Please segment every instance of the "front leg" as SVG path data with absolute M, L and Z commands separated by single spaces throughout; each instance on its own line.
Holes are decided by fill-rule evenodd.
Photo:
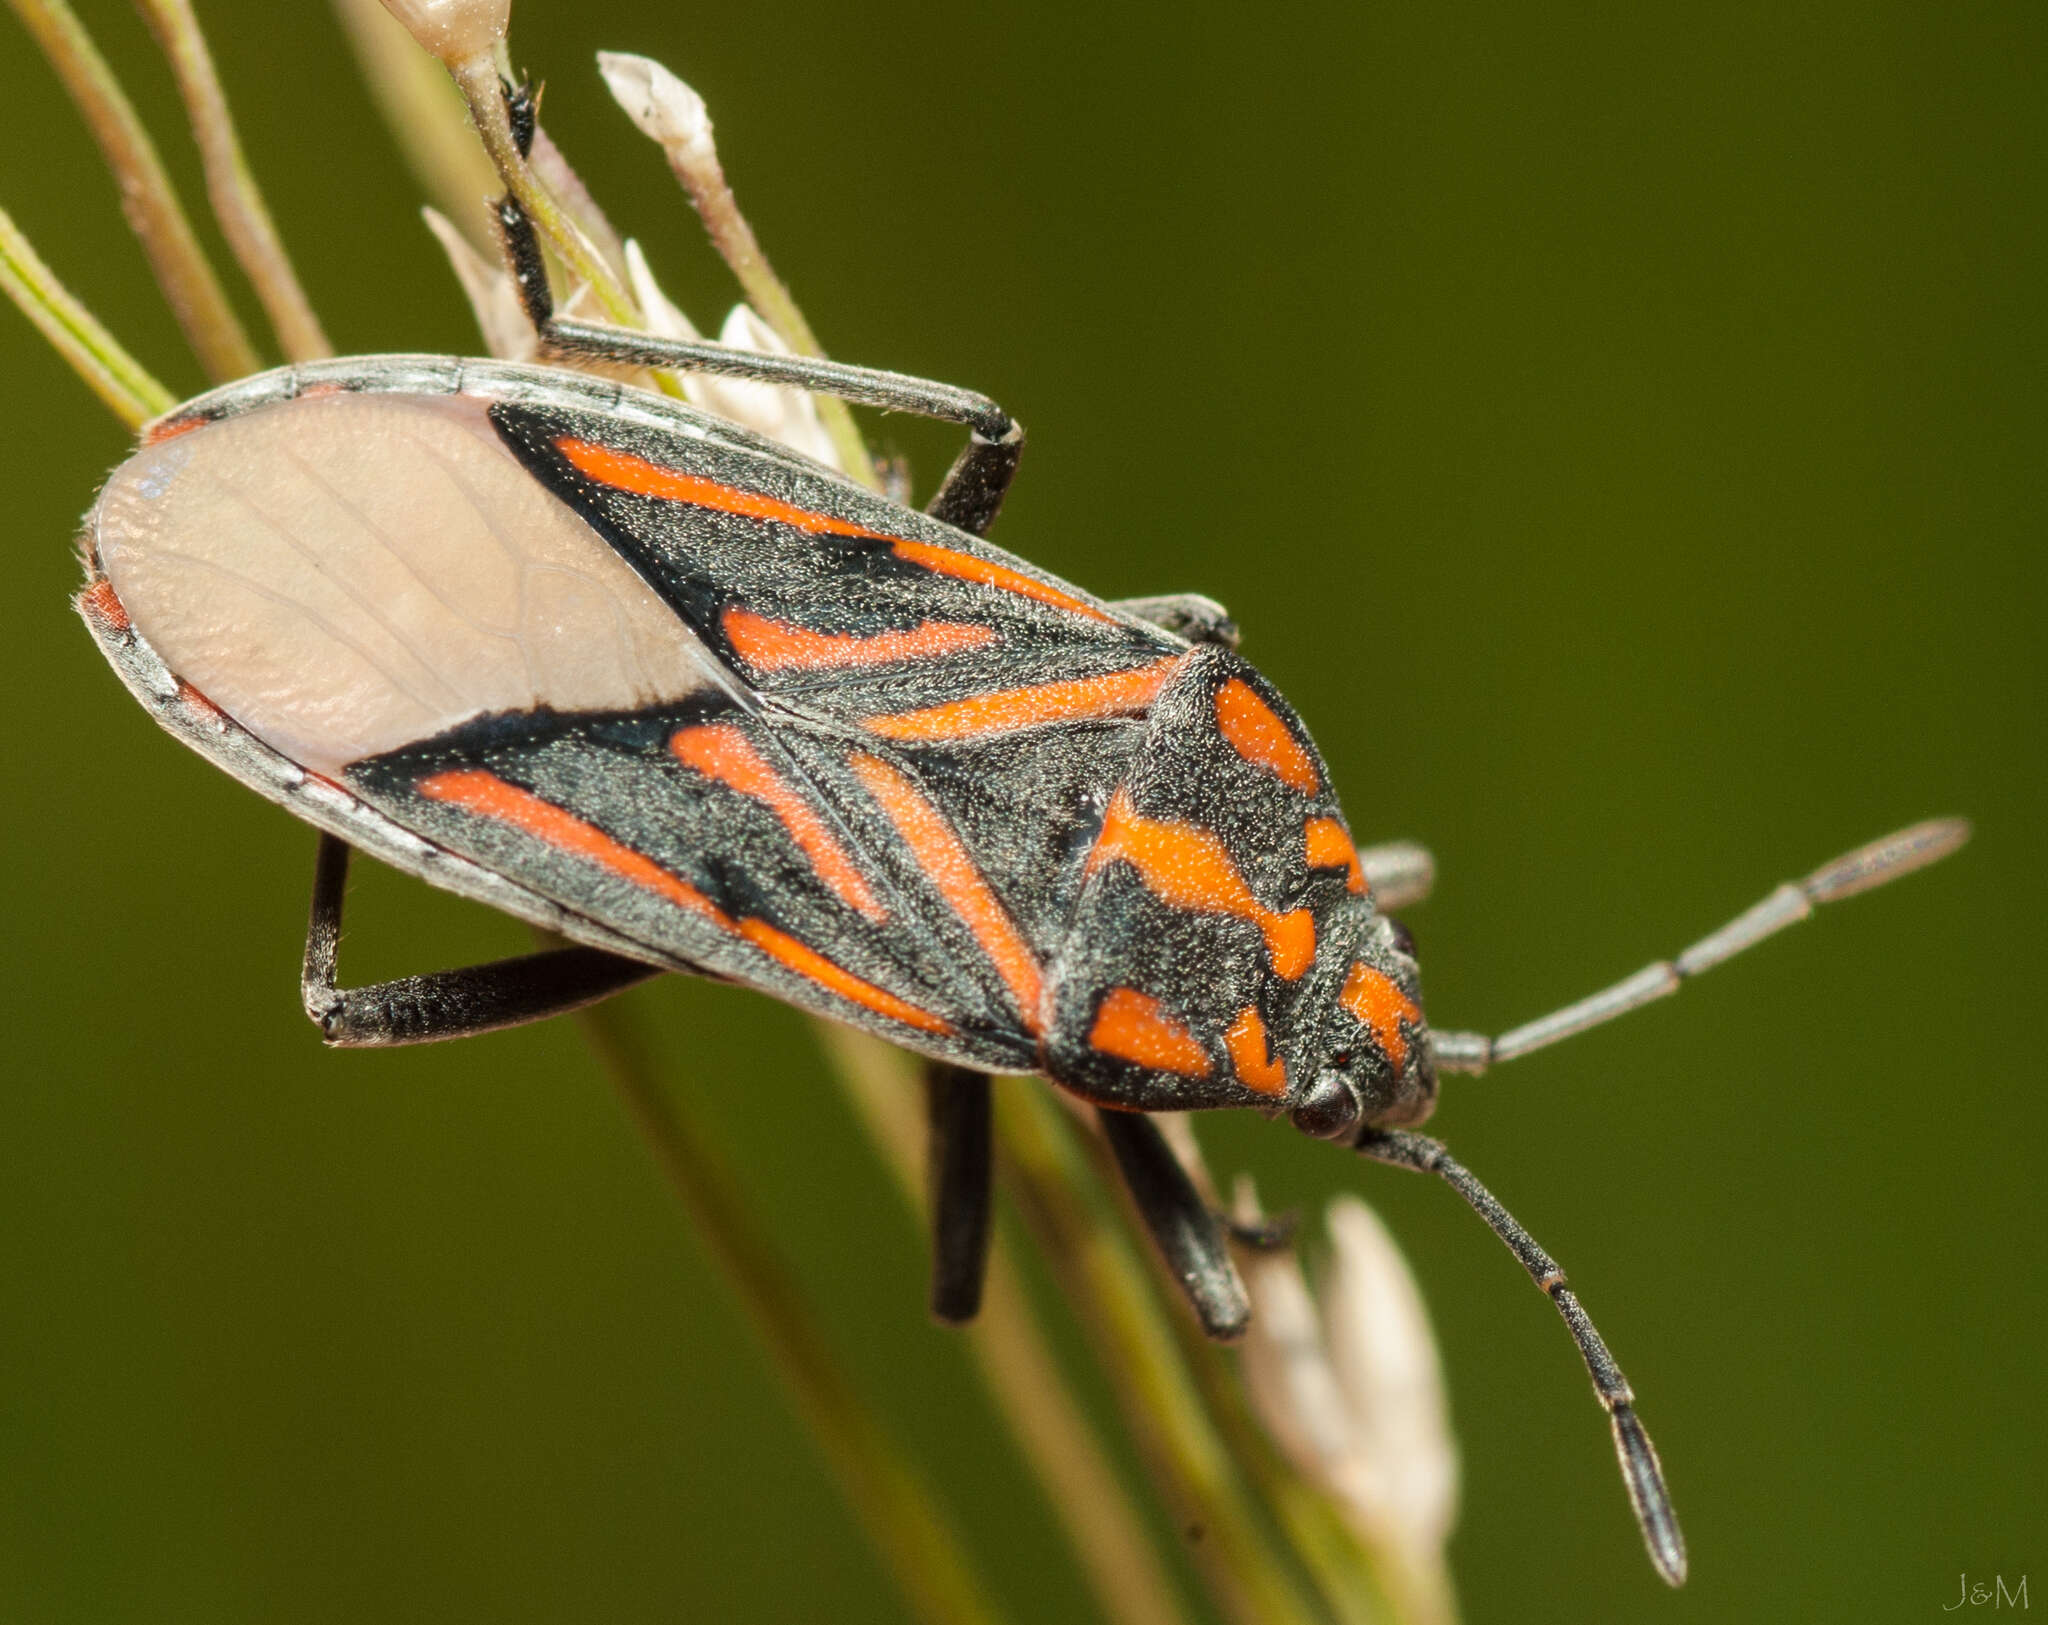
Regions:
M 346 989 L 336 986 L 338 949 L 350 848 L 336 836 L 321 834 L 302 974 L 303 1005 L 330 1045 L 338 1047 L 381 1047 L 465 1037 L 542 1019 L 589 1005 L 659 973 L 658 967 L 587 947 L 574 947 Z
M 1142 1113 L 1099 1108 L 1097 1116 L 1130 1195 L 1169 1270 L 1183 1292 L 1207 1336 L 1218 1341 L 1233 1341 L 1244 1334 L 1252 1315 L 1246 1290 L 1229 1254 L 1224 1227 L 1206 1204 L 1155 1123 Z

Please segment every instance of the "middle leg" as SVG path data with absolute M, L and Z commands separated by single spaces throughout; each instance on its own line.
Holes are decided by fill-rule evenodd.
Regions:
M 996 517 L 1021 457 L 1024 430 L 990 398 L 960 387 L 898 373 L 798 355 L 745 351 L 705 341 L 677 339 L 557 317 L 537 232 L 522 206 L 508 192 L 495 205 L 502 247 L 521 307 L 545 344 L 559 353 L 667 370 L 698 371 L 803 389 L 889 410 L 906 411 L 968 426 L 971 437 L 927 509 L 933 516 L 978 536 L 985 533 Z M 530 145 L 533 132 L 530 92 L 522 85 L 505 89 L 522 155 Z
M 981 1302 L 991 1229 L 993 1168 L 991 1078 L 983 1072 L 929 1060 L 924 1063 L 929 1129 L 929 1184 L 933 1256 L 930 1308 L 936 1320 L 960 1326 L 976 1318 Z
M 660 973 L 661 968 L 588 947 L 569 947 L 486 964 L 402 978 L 355 988 L 337 986 L 337 961 L 350 849 L 339 837 L 321 833 L 302 973 L 303 1006 L 329 1045 L 346 1048 L 394 1046 L 470 1036 L 550 1017 L 586 1006 Z

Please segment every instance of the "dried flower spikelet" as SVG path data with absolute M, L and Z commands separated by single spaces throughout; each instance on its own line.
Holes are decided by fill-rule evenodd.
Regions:
M 659 337 L 696 342 L 701 336 L 686 314 L 670 300 L 658 283 L 636 239 L 626 239 L 623 250 L 630 291 L 640 311 L 644 330 Z M 703 410 L 719 410 L 712 403 L 711 379 L 705 374 L 685 370 L 671 374 L 679 383 L 686 400 Z
M 1253 1406 L 1287 1458 L 1305 1476 L 1328 1487 L 1334 1470 L 1357 1450 L 1349 1408 L 1324 1347 L 1321 1320 L 1293 1248 L 1254 1251 L 1238 1259 L 1253 1308 L 1251 1324 L 1241 1348 L 1246 1387 Z M 1249 1177 L 1239 1177 L 1233 1215 L 1242 1225 L 1257 1226 L 1263 1218 Z
M 1255 1313 L 1242 1351 L 1248 1394 L 1262 1421 L 1296 1470 L 1331 1493 L 1369 1540 L 1395 1543 L 1419 1571 L 1434 1567 L 1456 1512 L 1457 1464 L 1449 1432 L 1437 1355 L 1419 1294 L 1389 1235 L 1363 1203 L 1348 1197 L 1332 1204 L 1327 1219 L 1333 1251 L 1316 1300 L 1291 1250 L 1257 1252 L 1242 1262 Z M 1247 1180 L 1239 1180 L 1234 1214 L 1242 1224 L 1261 1223 L 1258 1203 Z
M 789 387 L 725 378 L 707 378 L 717 410 L 834 469 L 841 467 L 838 454 L 821 423 L 816 403 L 807 392 Z M 780 354 L 791 353 L 779 335 L 746 304 L 734 306 L 719 334 L 719 342 L 729 347 Z
M 600 71 L 620 107 L 646 136 L 661 145 L 675 165 L 690 165 L 714 158 L 711 121 L 702 97 L 666 67 L 650 58 L 626 53 L 599 52 Z
M 1459 1468 L 1450 1428 L 1441 1365 L 1420 1291 L 1391 1234 L 1363 1201 L 1347 1196 L 1332 1203 L 1325 1218 L 1333 1250 L 1321 1284 L 1327 1349 L 1358 1432 L 1359 1452 L 1370 1478 L 1369 1495 L 1383 1517 L 1399 1526 L 1414 1547 L 1439 1550 L 1456 1518 Z
M 407 29 L 424 49 L 451 67 L 489 58 L 508 32 L 510 0 L 382 0 L 387 10 Z
M 685 313 L 671 301 L 655 279 L 637 240 L 628 239 L 624 245 L 626 265 L 633 295 L 642 312 L 646 330 L 658 336 L 691 341 L 699 340 L 700 335 Z
M 689 402 L 770 437 L 836 470 L 841 467 L 837 451 L 821 425 L 814 400 L 804 391 L 682 370 L 675 374 Z M 658 285 L 636 240 L 624 244 L 628 277 L 647 330 L 660 336 L 688 340 L 700 338 L 695 327 Z M 718 341 L 735 348 L 788 353 L 779 337 L 745 305 L 733 308 Z
M 538 350 L 538 339 L 521 306 L 512 279 L 502 266 L 484 258 L 448 219 L 430 206 L 421 210 L 425 222 L 440 243 L 470 305 L 488 353 L 499 359 L 519 361 L 531 360 Z

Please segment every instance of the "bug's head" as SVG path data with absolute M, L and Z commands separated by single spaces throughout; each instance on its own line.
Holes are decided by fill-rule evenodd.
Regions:
M 1433 1111 L 1438 1087 L 1421 1002 L 1419 969 L 1411 936 L 1400 923 L 1375 914 L 1363 935 L 1327 1017 L 1322 1066 L 1289 1110 L 1289 1119 L 1304 1132 L 1320 1138 L 1350 1140 L 1365 1127 L 1399 1127 L 1423 1122 Z

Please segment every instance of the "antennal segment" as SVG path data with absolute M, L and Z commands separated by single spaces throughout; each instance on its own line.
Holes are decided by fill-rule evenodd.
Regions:
M 1451 1186 L 1499 1237 L 1558 1308 L 1592 1378 L 1597 1397 L 1610 1418 L 1620 1467 L 1651 1561 L 1668 1585 L 1683 1585 L 1688 1567 L 1684 1540 L 1653 1445 L 1633 1410 L 1633 1392 L 1560 1268 L 1489 1191 L 1436 1140 L 1403 1131 L 1367 1130 L 1355 1148 L 1371 1160 L 1438 1176 Z
M 1597 993 L 1492 1039 L 1479 1033 L 1437 1031 L 1431 1036 L 1434 1057 L 1439 1071 L 1476 1074 L 1596 1026 L 1676 992 L 1684 980 L 1713 967 L 1811 915 L 1816 907 L 1890 882 L 1949 855 L 1970 839 L 1971 825 L 1965 819 L 1939 819 L 1912 826 L 1835 859 L 1801 881 L 1783 884 L 1754 906 L 1669 960 L 1659 961 Z

